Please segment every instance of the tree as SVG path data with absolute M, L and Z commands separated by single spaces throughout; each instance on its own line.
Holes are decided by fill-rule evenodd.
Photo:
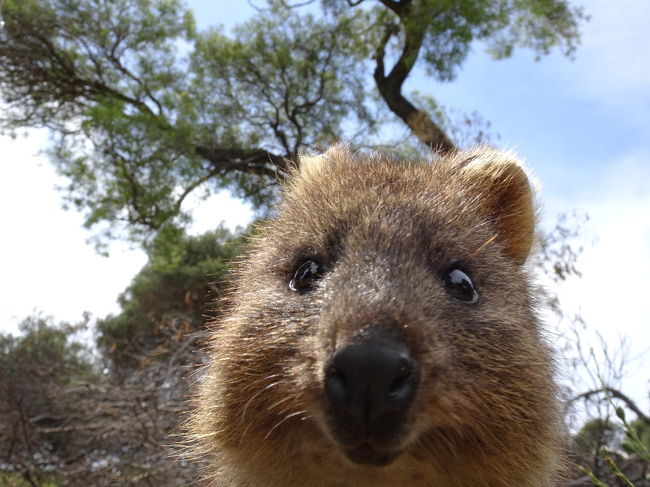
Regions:
M 202 329 L 206 316 L 214 317 L 219 310 L 215 303 L 221 298 L 223 282 L 231 262 L 241 253 L 244 236 L 233 236 L 228 230 L 221 228 L 195 237 L 186 235 L 180 230 L 165 229 L 165 234 L 159 234 L 149 250 L 149 261 L 139 272 L 118 299 L 121 309 L 119 314 L 101 319 L 97 321 L 98 343 L 102 355 L 111 362 L 110 372 L 116 373 L 153 359 L 158 359 L 176 348 L 177 342 Z
M 566 1 L 482 1 L 466 0 L 454 2 L 441 2 L 437 0 L 378 0 L 384 8 L 369 8 L 366 22 L 370 27 L 367 41 L 374 52 L 374 79 L 380 95 L 392 112 L 400 118 L 420 141 L 440 152 L 454 151 L 455 145 L 428 113 L 415 107 L 402 93 L 403 85 L 420 58 L 430 75 L 441 81 L 453 81 L 475 40 L 486 41 L 491 54 L 498 59 L 510 56 L 515 46 L 519 45 L 531 48 L 540 55 L 548 53 L 551 47 L 561 44 L 568 55 L 573 51 L 578 37 L 577 26 L 582 14 L 580 9 L 570 7 Z M 343 3 L 339 0 L 323 0 L 324 7 L 340 12 Z M 397 57 L 391 69 L 385 64 L 388 50 L 393 50 Z M 366 0 L 346 0 L 347 6 L 358 8 Z
M 97 347 L 94 351 L 78 332 L 86 328 L 90 315 L 79 325 L 55 324 L 51 318 L 31 317 L 21 322 L 21 337 L 0 334 L 0 450 L 4 454 L 0 463 L 0 485 L 51 487 L 55 485 L 143 485 L 160 486 L 193 485 L 200 472 L 197 464 L 178 457 L 181 450 L 180 421 L 190 406 L 187 400 L 193 382 L 190 378 L 194 368 L 205 360 L 198 344 L 206 334 L 202 327 L 205 314 L 215 315 L 206 305 L 221 298 L 221 287 L 230 262 L 240 253 L 243 237 L 221 228 L 197 237 L 187 236 L 182 230 L 166 227 L 149 246 L 149 260 L 120 298 L 121 313 L 96 321 Z
M 117 375 L 102 367 L 76 335 L 82 325 L 55 324 L 50 318 L 30 317 L 21 324 L 22 336 L 16 337 L 0 334 L 0 450 L 2 454 L 0 465 L 0 484 L 24 487 L 144 485 L 155 486 L 191 485 L 200 473 L 196 464 L 174 461 L 173 456 L 179 449 L 171 446 L 177 439 L 179 415 L 188 408 L 186 400 L 190 383 L 186 378 L 189 367 L 201 359 L 194 346 L 199 336 L 182 335 L 169 342 L 165 353 Z
M 429 0 L 381 0 L 377 5 L 363 0 L 323 0 L 319 16 L 279 0 L 270 0 L 255 18 L 237 27 L 231 38 L 216 28 L 197 33 L 191 13 L 177 0 L 6 0 L 3 8 L 4 26 L 0 32 L 0 90 L 7 108 L 0 119 L 5 130 L 44 126 L 53 130 L 52 159 L 69 183 L 65 189 L 68 203 L 86 212 L 85 226 L 97 228 L 100 241 L 126 231 L 133 240 L 149 239 L 166 224 L 181 226 L 190 218 L 182 203 L 200 188 L 207 194 L 225 187 L 261 206 L 274 196 L 274 186 L 300 151 L 321 150 L 337 139 L 367 145 L 386 138 L 386 127 L 401 119 L 419 140 L 443 153 L 456 147 L 444 130 L 444 116 L 418 108 L 402 94 L 404 83 L 418 64 L 439 80 L 452 80 L 476 41 L 485 42 L 496 59 L 509 56 L 517 45 L 532 48 L 539 57 L 557 45 L 570 54 L 577 43 L 582 11 L 563 0 L 467 0 L 448 2 Z

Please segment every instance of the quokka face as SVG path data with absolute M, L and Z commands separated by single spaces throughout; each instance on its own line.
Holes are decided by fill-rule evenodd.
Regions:
M 535 218 L 531 191 L 524 171 L 510 156 L 488 150 L 460 154 L 431 163 L 404 164 L 379 156 L 360 156 L 336 147 L 321 156 L 304 158 L 285 190 L 274 217 L 264 224 L 247 257 L 240 263 L 226 318 L 215 324 L 211 353 L 214 359 L 203 383 L 191 427 L 216 485 L 335 485 L 548 486 L 557 467 L 560 436 L 551 354 L 542 339 L 524 263 L 532 245 Z

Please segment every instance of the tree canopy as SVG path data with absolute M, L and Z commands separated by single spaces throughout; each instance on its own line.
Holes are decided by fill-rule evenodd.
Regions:
M 159 234 L 149 249 L 149 261 L 133 279 L 131 285 L 119 296 L 120 312 L 97 321 L 98 344 L 103 355 L 119 368 L 137 365 L 149 354 L 153 357 L 164 355 L 174 343 L 187 334 L 201 330 L 206 316 L 214 317 L 220 310 L 217 302 L 222 296 L 222 287 L 231 262 L 241 253 L 244 237 L 234 235 L 222 227 L 198 236 L 187 236 L 181 231 L 175 230 L 173 235 Z
M 320 151 L 338 139 L 363 146 L 389 140 L 387 128 L 403 121 L 420 142 L 444 153 L 456 147 L 445 127 L 444 114 L 414 106 L 417 99 L 403 92 L 404 83 L 418 64 L 437 80 L 453 80 L 476 41 L 484 43 L 495 58 L 508 57 L 516 46 L 529 47 L 540 57 L 556 45 L 569 55 L 576 46 L 582 11 L 565 0 L 382 0 L 378 2 L 327 0 L 300 8 L 279 0 L 269 0 L 252 19 L 236 27 L 230 36 L 219 26 L 199 32 L 189 9 L 179 0 L 6 0 L 2 9 L 4 24 L 0 32 L 0 91 L 5 107 L 0 118 L 4 132 L 31 127 L 49 127 L 53 139 L 48 153 L 68 183 L 64 190 L 67 203 L 84 211 L 86 226 L 93 227 L 100 238 L 120 235 L 143 241 L 167 224 L 182 226 L 190 216 L 183 203 L 190 194 L 208 195 L 224 187 L 260 206 L 272 199 L 274 185 L 300 151 Z

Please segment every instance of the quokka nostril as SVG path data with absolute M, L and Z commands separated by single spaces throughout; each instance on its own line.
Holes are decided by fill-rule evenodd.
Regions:
M 396 378 L 391 385 L 389 391 L 389 393 L 394 395 L 395 394 L 403 387 L 409 374 L 408 375 Z
M 331 367 L 331 376 L 342 383 L 344 386 L 346 382 L 346 377 L 345 373 L 339 370 L 335 367 Z
M 414 372 L 414 365 L 412 360 L 404 356 L 400 358 L 400 368 L 398 374 L 392 382 L 389 388 L 389 395 L 391 400 L 400 400 L 404 396 L 410 396 L 415 386 L 413 374 Z
M 345 401 L 348 396 L 348 387 L 345 373 L 333 366 L 328 369 L 326 376 L 326 390 L 329 396 L 334 399 L 341 402 Z

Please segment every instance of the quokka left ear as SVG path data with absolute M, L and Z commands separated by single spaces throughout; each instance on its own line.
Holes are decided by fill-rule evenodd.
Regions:
M 502 244 L 506 254 L 519 264 L 523 264 L 530 253 L 534 238 L 535 214 L 532 189 L 527 176 L 520 163 L 510 154 L 497 151 L 482 151 L 464 161 L 461 166 L 461 174 L 473 191 L 481 194 L 479 211 L 483 211 L 485 215 L 493 224 L 496 231 L 495 239 Z

